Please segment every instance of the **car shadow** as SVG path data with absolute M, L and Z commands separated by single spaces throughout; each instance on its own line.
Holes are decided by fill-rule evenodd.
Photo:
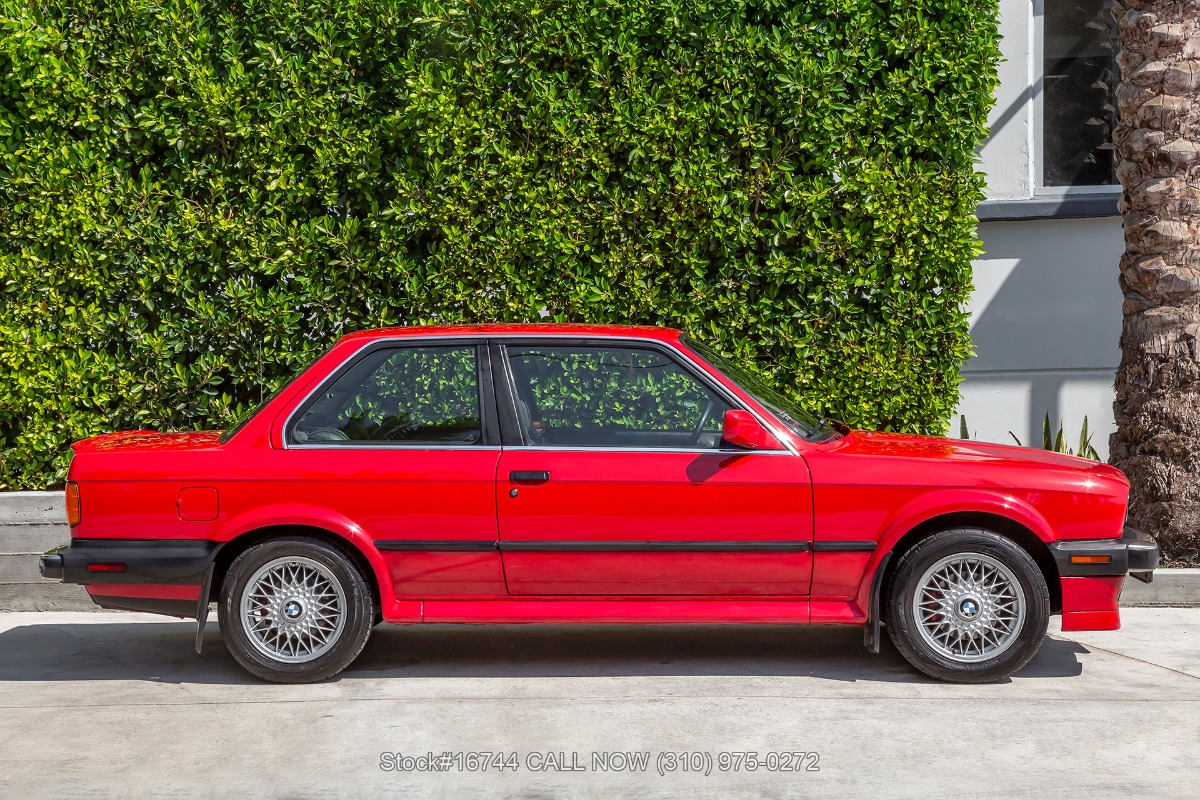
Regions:
M 886 638 L 879 656 L 864 651 L 860 627 L 724 626 L 447 625 L 381 626 L 374 630 L 366 648 L 353 665 L 334 680 L 406 678 L 684 676 L 738 677 L 751 676 L 808 677 L 843 682 L 934 683 L 909 666 Z M 0 633 L 0 681 L 142 680 L 165 683 L 252 684 L 260 682 L 242 670 L 226 650 L 214 622 L 207 625 L 203 655 L 193 652 L 194 622 L 42 624 L 17 627 Z M 1047 637 L 1038 654 L 1016 677 L 1073 677 L 1083 672 L 1078 654 L 1090 652 L 1078 643 Z

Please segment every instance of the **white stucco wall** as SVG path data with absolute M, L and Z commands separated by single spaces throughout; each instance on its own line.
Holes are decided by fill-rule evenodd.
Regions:
M 1118 284 L 1117 264 L 1124 247 L 1119 217 L 1088 219 L 1059 219 L 981 223 L 979 230 L 986 252 L 974 265 L 975 290 L 971 303 L 971 331 L 976 354 L 964 364 L 959 413 L 965 415 L 973 439 L 1011 443 L 1010 430 L 1025 444 L 1040 442 L 1042 418 L 1049 412 L 1055 432 L 1060 420 L 1073 449 L 1085 414 L 1094 433 L 1092 442 L 1103 459 L 1107 457 L 1109 436 L 1114 429 L 1112 408 L 1114 372 L 1118 363 L 1122 297 Z M 957 416 L 950 433 L 958 436 Z
M 1075 448 L 1084 416 L 1094 432 L 1092 443 L 1102 458 L 1107 458 L 1109 436 L 1114 429 L 1112 406 L 1114 373 L 1118 363 L 1122 297 L 1118 283 L 1118 261 L 1124 249 L 1120 217 L 980 222 L 979 233 L 986 253 L 974 263 L 975 290 L 970 306 L 975 355 L 964 364 L 959 413 L 965 415 L 972 438 L 1011 443 L 1010 430 L 1025 444 L 1040 444 L 1043 418 L 1048 412 L 1055 432 L 1061 420 L 1070 446 Z M 1117 193 L 1118 187 L 1077 187 L 1069 190 L 1040 188 L 1041 21 L 1045 0 L 1001 0 L 1002 62 L 999 67 L 1000 83 L 989 119 L 992 134 L 980 150 L 981 168 L 988 176 L 988 198 L 1016 209 L 1023 203 L 1060 199 L 1070 194 Z M 959 435 L 958 416 L 952 420 L 951 436 Z
M 1034 135 L 1036 126 L 1035 101 L 1040 102 L 1040 84 L 1035 77 L 1034 60 L 1036 49 L 1034 38 L 1037 29 L 1035 12 L 1040 16 L 1042 0 L 1001 0 L 1000 28 L 1002 60 L 998 66 L 999 82 L 989 120 L 990 135 L 980 152 L 983 170 L 988 175 L 988 197 L 996 199 L 1021 199 L 1033 197 L 1035 189 L 1034 163 L 1036 146 Z

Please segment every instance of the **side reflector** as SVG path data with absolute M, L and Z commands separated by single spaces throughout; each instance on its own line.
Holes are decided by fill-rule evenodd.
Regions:
M 88 572 L 124 572 L 128 566 L 124 563 L 90 563 L 87 568 Z
M 1111 555 L 1072 555 L 1070 558 L 1070 563 L 1077 564 L 1106 564 L 1111 563 L 1112 559 Z
M 65 492 L 65 507 L 68 524 L 72 527 L 77 526 L 81 521 L 81 504 L 79 487 L 77 483 L 73 482 L 67 482 Z

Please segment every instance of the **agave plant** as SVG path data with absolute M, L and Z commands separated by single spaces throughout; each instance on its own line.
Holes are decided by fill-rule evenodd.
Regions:
M 1061 422 L 1056 434 L 1052 434 L 1052 428 L 1048 412 L 1043 420 L 1042 431 L 1042 449 L 1070 455 L 1076 455 L 1094 460 L 1101 460 L 1097 452 L 1091 443 L 1092 433 L 1089 429 L 1087 416 L 1084 417 L 1079 437 L 1078 447 L 1073 451 L 1067 444 L 1063 426 Z M 959 424 L 959 438 L 967 440 L 972 438 L 969 431 L 965 415 L 960 415 Z M 1018 446 L 1024 446 L 1020 439 L 1010 430 L 1010 436 Z
M 1042 431 L 1042 449 L 1070 455 L 1074 455 L 1099 461 L 1100 457 L 1091 443 L 1092 434 L 1089 430 L 1087 416 L 1084 417 L 1079 437 L 1078 447 L 1073 451 L 1067 444 L 1061 420 L 1057 433 L 1052 435 L 1052 427 L 1048 413 L 1043 420 Z M 1023 446 L 1020 440 L 1013 432 L 1008 433 L 1019 446 Z

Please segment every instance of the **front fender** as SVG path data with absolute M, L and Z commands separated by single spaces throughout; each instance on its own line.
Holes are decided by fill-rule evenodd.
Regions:
M 1031 504 L 1016 493 L 992 490 L 966 490 L 957 488 L 923 492 L 899 508 L 886 522 L 859 584 L 855 597 L 856 604 L 862 609 L 868 608 L 873 577 L 885 555 L 893 551 L 900 539 L 918 526 L 941 517 L 965 513 L 994 515 L 1021 525 L 1031 531 L 1045 543 L 1056 539 L 1052 528 L 1044 516 Z
M 1043 514 L 1018 493 L 993 490 L 978 490 L 957 488 L 924 492 L 897 509 L 886 522 L 879 538 L 877 553 L 890 551 L 903 535 L 925 522 L 938 517 L 962 513 L 977 513 L 990 514 L 1008 519 L 1029 529 L 1047 543 L 1056 538 L 1052 527 Z

